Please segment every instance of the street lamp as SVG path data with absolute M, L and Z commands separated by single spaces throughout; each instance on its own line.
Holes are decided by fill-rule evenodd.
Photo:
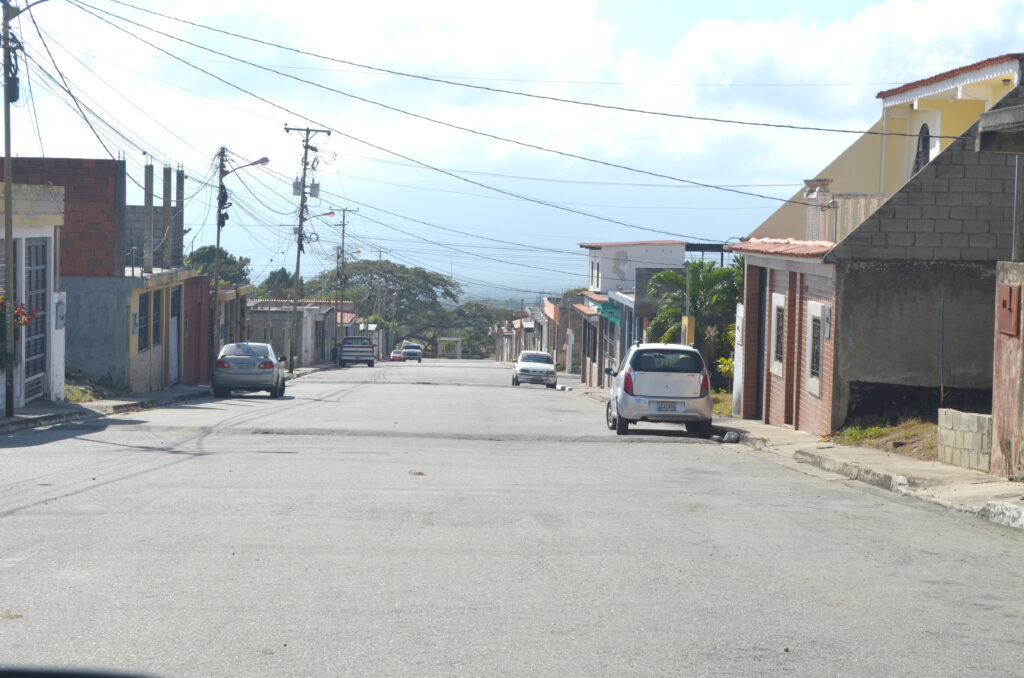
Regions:
M 229 218 L 225 210 L 232 205 L 227 201 L 228 196 L 224 183 L 224 178 L 228 175 L 246 167 L 269 164 L 269 159 L 264 157 L 252 162 L 229 169 L 226 168 L 227 158 L 227 147 L 221 147 L 218 153 L 219 159 L 219 181 L 216 240 L 213 278 L 211 282 L 211 290 L 212 302 L 210 308 L 210 342 L 209 359 L 212 379 L 213 365 L 220 347 L 219 332 L 215 326 L 220 317 L 219 299 L 220 238 L 222 229 Z
M 295 363 L 295 350 L 298 344 L 298 319 L 297 312 L 299 292 L 300 259 L 303 249 L 303 227 L 304 221 L 323 216 L 334 217 L 336 212 L 332 211 L 304 218 L 305 194 L 303 192 L 303 203 L 300 207 L 299 220 L 297 231 L 297 245 L 296 262 L 294 278 L 293 297 L 292 324 L 289 351 L 289 372 L 293 374 Z

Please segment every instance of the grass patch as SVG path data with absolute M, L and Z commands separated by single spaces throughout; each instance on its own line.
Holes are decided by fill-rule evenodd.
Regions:
M 733 398 L 732 393 L 716 392 L 712 394 L 713 402 L 713 415 L 716 417 L 732 417 L 732 406 Z
M 78 373 L 66 373 L 65 378 L 64 394 L 66 402 L 78 404 L 122 396 L 125 392 L 119 389 L 115 389 L 107 385 L 94 382 Z
M 881 449 L 923 459 L 937 459 L 937 420 L 911 415 L 894 417 L 865 417 L 856 419 L 843 429 L 832 434 L 828 439 L 836 444 Z

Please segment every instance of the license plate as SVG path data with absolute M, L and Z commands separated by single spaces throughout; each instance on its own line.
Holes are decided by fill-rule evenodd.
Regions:
M 658 412 L 675 412 L 677 408 L 675 402 L 658 401 L 656 404 L 656 408 Z

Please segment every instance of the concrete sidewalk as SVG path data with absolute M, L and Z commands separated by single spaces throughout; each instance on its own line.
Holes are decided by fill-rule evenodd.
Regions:
M 808 464 L 824 471 L 985 519 L 1011 528 L 1024 529 L 1024 483 L 936 461 L 929 461 L 876 449 L 833 445 L 812 434 L 765 424 L 759 421 L 717 417 L 714 421 L 716 435 L 734 431 L 739 434 L 740 442 L 778 457 L 780 462 L 790 464 Z M 607 403 L 607 388 L 577 387 L 573 391 L 603 404 Z
M 179 402 L 189 401 L 212 396 L 208 386 L 190 386 L 176 385 L 160 391 L 130 394 L 117 398 L 97 400 L 76 404 L 46 400 L 33 400 L 23 408 L 16 409 L 12 418 L 0 416 L 0 435 L 12 433 L 23 429 L 40 427 L 132 411 L 155 408 Z M 295 379 L 333 366 L 319 366 L 297 367 L 294 374 L 285 372 L 285 379 Z M 0 440 L 0 448 L 4 447 Z

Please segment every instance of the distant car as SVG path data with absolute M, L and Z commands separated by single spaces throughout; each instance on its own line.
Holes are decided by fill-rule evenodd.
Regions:
M 422 362 L 422 346 L 411 342 L 407 342 L 403 344 L 401 351 L 404 361 L 413 361 Z
M 390 357 L 390 361 L 395 361 L 399 362 L 404 361 L 404 358 L 401 350 L 396 349 L 391 352 Z
M 518 386 L 522 383 L 537 384 L 543 384 L 548 388 L 555 388 L 557 384 L 557 375 L 553 359 L 549 353 L 537 351 L 522 351 L 513 365 L 512 385 Z
M 285 379 L 282 364 L 284 357 L 278 358 L 270 345 L 265 343 L 232 343 L 224 346 L 219 353 L 211 380 L 213 396 L 220 398 L 230 397 L 232 391 L 268 391 L 271 397 L 276 398 L 283 396 L 285 389 Z
M 604 372 L 613 377 L 606 412 L 606 425 L 620 435 L 627 434 L 629 425 L 642 421 L 685 423 L 687 431 L 708 438 L 712 431 L 712 401 L 709 375 L 702 357 L 694 347 L 678 344 L 647 343 L 634 345 L 629 348 L 618 371 L 607 368 Z

